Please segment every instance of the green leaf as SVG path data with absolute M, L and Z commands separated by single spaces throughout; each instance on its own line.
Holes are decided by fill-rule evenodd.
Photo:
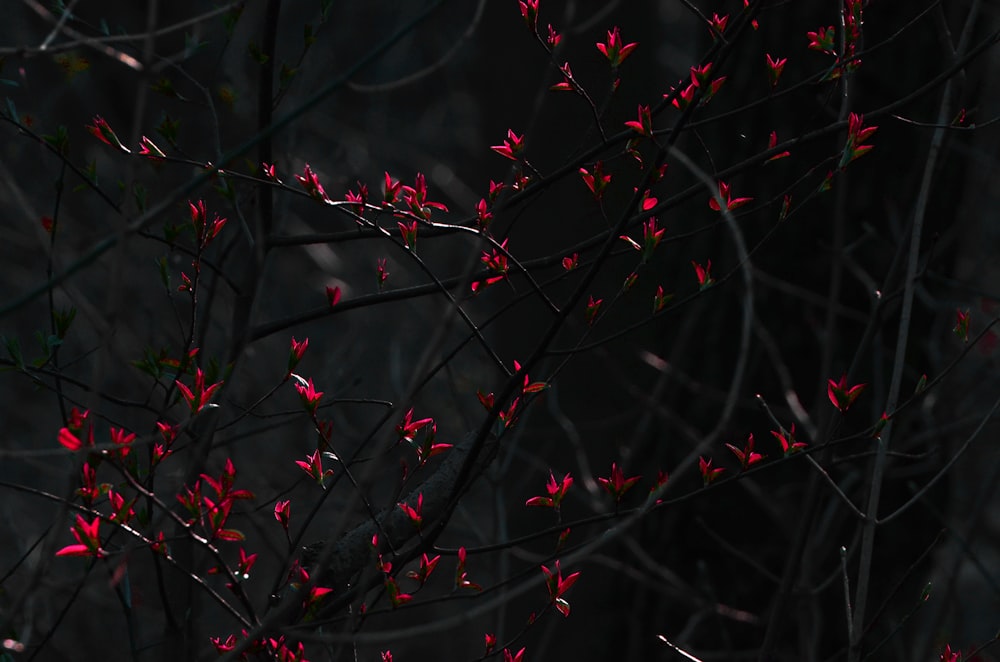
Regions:
M 161 256 L 157 261 L 159 271 L 162 284 L 167 291 L 171 290 L 170 283 L 170 276 L 166 256 Z M 168 241 L 173 241 L 169 238 L 168 236 Z
M 92 159 L 83 170 L 83 173 L 95 187 L 96 185 L 97 187 L 98 181 L 96 166 L 96 161 Z M 87 189 L 89 187 L 85 184 L 80 184 L 73 188 L 74 192 Z
M 262 65 L 267 63 L 270 57 L 262 51 L 256 41 L 251 40 L 248 46 L 248 52 L 252 59 L 254 59 L 258 64 Z
M 64 339 L 71 325 L 75 318 L 77 312 L 74 306 L 69 308 L 60 310 L 54 310 L 52 314 L 57 338 Z
M 167 141 L 172 146 L 176 147 L 178 135 L 180 127 L 180 120 L 173 120 L 169 115 L 164 114 L 160 123 L 155 127 L 155 131 Z
M 242 6 L 239 6 L 223 16 L 223 24 L 227 36 L 231 38 L 233 32 L 242 12 Z
M 298 69 L 290 67 L 287 64 L 283 63 L 280 70 L 279 77 L 279 84 L 281 88 L 285 88 L 289 86 L 294 78 L 298 74 Z
M 148 192 L 145 186 L 140 182 L 133 182 L 133 197 L 140 213 L 145 213 L 147 206 L 147 196 Z
M 19 342 L 16 337 L 7 338 L 6 336 L 0 336 L 0 340 L 5 344 L 7 351 L 17 368 L 24 369 L 24 359 Z
M 169 98 L 181 98 L 175 89 L 172 80 L 166 76 L 158 78 L 151 86 L 151 89 L 155 92 Z
M 54 135 L 43 135 L 42 139 L 55 149 L 60 154 L 65 156 L 69 150 L 69 138 L 68 131 L 65 125 L 60 125 Z

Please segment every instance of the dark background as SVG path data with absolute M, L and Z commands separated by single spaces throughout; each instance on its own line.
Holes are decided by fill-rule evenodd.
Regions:
M 283 2 L 276 33 L 275 63 L 297 69 L 288 86 L 276 85 L 275 118 L 294 117 L 273 136 L 273 159 L 288 189 L 273 192 L 273 221 L 261 231 L 262 187 L 234 177 L 229 198 L 212 181 L 186 191 L 208 161 L 257 178 L 260 66 L 253 56 L 267 34 L 265 3 L 248 3 L 241 14 L 221 13 L 145 40 L 141 35 L 194 18 L 219 4 L 77 2 L 59 33 L 57 8 L 10 0 L 0 32 L 5 92 L 18 116 L 3 123 L 0 332 L 30 359 L 44 355 L 33 336 L 49 333 L 49 294 L 21 298 L 45 283 L 50 253 L 55 273 L 77 265 L 103 239 L 119 236 L 117 244 L 52 289 L 52 306 L 78 309 L 58 361 L 21 369 L 4 357 L 2 558 L 4 625 L 42 659 L 129 658 L 129 631 L 135 657 L 214 657 L 206 637 L 239 633 L 233 622 L 173 568 L 163 597 L 147 552 L 116 541 L 128 560 L 135 605 L 128 621 L 101 565 L 84 575 L 85 560 L 41 558 L 46 532 L 58 529 L 57 547 L 72 543 L 59 503 L 28 490 L 69 494 L 75 464 L 55 441 L 67 405 L 90 407 L 100 422 L 148 434 L 160 414 L 175 423 L 186 415 L 131 364 L 147 347 L 177 355 L 191 310 L 184 298 L 163 288 L 156 261 L 163 257 L 175 288 L 191 257 L 163 242 L 163 226 L 185 222 L 188 199 L 202 198 L 230 223 L 209 256 L 237 286 L 212 273 L 197 318 L 199 361 L 234 364 L 220 406 L 204 429 L 210 440 L 203 470 L 215 476 L 227 456 L 258 499 L 235 515 L 260 561 L 249 590 L 262 606 L 288 558 L 271 512 L 275 498 L 289 498 L 302 518 L 319 495 L 293 464 L 315 448 L 315 437 L 290 384 L 241 415 L 282 379 L 289 337 L 311 339 L 301 372 L 330 398 L 391 401 L 399 414 L 387 425 L 378 403 L 339 402 L 326 407 L 343 457 L 360 454 L 364 493 L 379 508 L 391 505 L 405 449 L 393 447 L 392 425 L 409 407 L 437 421 L 440 440 L 457 443 L 484 420 L 475 392 L 502 391 L 503 375 L 441 294 L 376 298 L 375 262 L 388 259 L 388 292 L 429 282 L 397 241 L 352 235 L 354 221 L 301 195 L 293 176 L 308 162 L 335 201 L 364 181 L 377 204 L 384 170 L 407 184 L 424 172 L 432 199 L 449 205 L 432 220 L 468 224 L 490 180 L 511 182 L 511 163 L 489 150 L 511 129 L 526 136 L 526 157 L 544 182 L 497 208 L 492 230 L 560 306 L 587 271 L 564 274 L 558 259 L 578 250 L 587 269 L 643 177 L 619 134 L 640 103 L 656 105 L 712 47 L 711 34 L 682 2 L 541 2 L 540 30 L 551 22 L 564 36 L 553 62 L 526 29 L 515 1 L 445 2 L 414 23 L 426 5 L 414 2 L 335 3 L 324 22 L 317 2 Z M 764 3 L 757 32 L 746 28 L 716 72 L 727 80 L 714 100 L 696 112 L 675 144 L 711 176 L 762 152 L 773 129 L 781 141 L 805 137 L 785 160 L 743 167 L 721 178 L 755 202 L 737 211 L 738 230 L 751 251 L 753 306 L 749 348 L 739 347 L 746 289 L 731 229 L 707 206 L 708 192 L 674 159 L 656 190 L 665 240 L 631 292 L 615 298 L 637 255 L 621 241 L 589 287 L 609 312 L 588 334 L 581 304 L 567 322 L 530 375 L 552 383 L 505 438 L 500 455 L 471 486 L 438 542 L 443 548 L 499 546 L 470 556 L 470 574 L 489 591 L 482 598 L 448 594 L 453 557 L 409 609 L 373 614 L 360 631 L 370 634 L 426 624 L 427 635 L 358 645 L 359 660 L 391 647 L 396 659 L 476 659 L 487 631 L 533 659 L 681 659 L 655 637 L 660 634 L 702 659 L 755 659 L 770 622 L 782 620 L 776 660 L 847 659 L 839 548 L 846 545 L 853 592 L 862 526 L 831 489 L 822 490 L 812 520 L 800 521 L 812 469 L 801 456 L 784 462 L 756 393 L 811 446 L 835 440 L 817 459 L 857 508 L 865 509 L 875 442 L 864 432 L 884 412 L 896 352 L 904 262 L 922 193 L 928 196 L 901 392 L 908 399 L 921 375 L 944 378 L 896 417 L 880 513 L 892 512 L 936 476 L 984 419 L 998 395 L 992 331 L 954 367 L 964 345 L 952 332 L 956 309 L 970 309 L 973 337 L 996 315 L 997 195 L 997 54 L 988 47 L 951 76 L 948 121 L 962 108 L 981 129 L 947 131 L 929 178 L 924 174 L 945 82 L 927 84 L 949 67 L 969 12 L 978 11 L 968 42 L 974 48 L 998 29 L 995 3 L 869 3 L 865 10 L 864 52 L 845 101 L 836 82 L 817 82 L 833 58 L 807 49 L 806 32 L 838 22 L 837 3 Z M 990 423 L 936 485 L 877 535 L 866 650 L 887 639 L 871 659 L 933 660 L 945 642 L 967 649 L 989 641 L 1000 625 L 995 425 Z M 577 478 L 561 512 L 564 523 L 615 511 L 596 479 L 614 462 L 643 479 L 621 506 L 638 507 L 661 469 L 672 474 L 668 503 L 586 550 L 622 518 L 573 523 L 568 571 L 581 570 L 568 620 L 549 610 L 518 638 L 529 615 L 546 605 L 537 565 L 550 564 L 556 533 L 503 545 L 555 524 L 552 512 L 521 505 L 542 492 L 549 470 Z M 472 297 L 464 280 L 451 290 L 506 366 L 533 354 L 554 319 L 523 275 Z M 462 276 L 486 245 L 473 235 L 420 229 L 419 256 L 442 279 Z M 841 102 L 876 126 L 873 150 L 834 178 L 832 191 L 812 195 L 839 158 L 845 130 L 809 137 L 837 120 Z M 703 492 L 692 459 L 704 454 L 733 475 L 740 469 L 722 442 L 741 447 L 752 432 L 767 468 Z M 345 483 L 326 501 L 303 541 L 325 538 L 366 518 Z M 129 147 L 146 134 L 176 160 L 161 164 L 119 154 L 85 131 L 95 114 L 103 116 Z M 593 45 L 613 26 L 639 47 L 620 69 L 621 85 L 609 101 L 613 75 Z M 572 93 L 548 91 L 564 61 L 601 108 L 610 143 L 603 148 L 586 102 Z M 853 380 L 869 387 L 842 421 L 827 399 L 826 386 L 854 363 Z M 774 601 L 799 526 L 810 526 L 795 589 L 779 614 Z M 34 137 L 54 134 L 60 125 L 69 133 L 68 165 L 95 168 L 97 188 L 89 187 Z M 598 207 L 574 172 L 601 157 L 615 179 Z M 194 471 L 194 442 L 159 486 L 166 503 Z M 709 259 L 719 285 L 698 296 L 691 263 Z M 657 283 L 682 302 L 654 320 L 648 314 Z M 789 58 L 776 95 L 768 86 L 765 53 Z M 341 286 L 345 303 L 371 297 L 332 315 L 323 312 L 326 286 Z M 462 613 L 530 580 L 537 586 L 463 619 Z M 165 206 L 140 233 L 123 238 L 124 225 L 159 203 Z M 460 344 L 461 349 L 407 402 L 413 384 Z M 176 146 L 155 132 L 165 119 L 180 122 Z M 348 657 L 349 646 L 316 647 L 309 658 Z M 187 614 L 181 633 L 164 627 L 164 609 Z M 657 130 L 672 127 L 681 113 L 668 108 L 654 117 Z M 339 232 L 330 240 L 289 246 L 289 237 Z M 57 242 L 51 247 L 40 217 L 58 216 Z M 699 7 L 737 19 L 740 2 Z M 781 195 L 791 192 L 794 214 L 778 223 Z M 190 572 L 203 574 L 207 562 L 191 551 Z M 403 32 L 390 49 L 377 50 L 397 29 Z M 317 40 L 303 48 L 307 23 Z M 803 415 L 822 436 L 803 431 Z M 340 80 L 317 104 L 313 95 Z M 347 619 L 323 631 L 343 633 Z M 875 338 L 862 343 L 871 318 Z

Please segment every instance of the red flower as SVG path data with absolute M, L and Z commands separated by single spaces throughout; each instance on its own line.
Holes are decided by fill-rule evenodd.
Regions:
M 477 225 L 480 230 L 485 232 L 488 228 L 493 215 L 485 198 L 482 198 L 476 206 Z
M 329 307 L 332 308 L 338 304 L 342 296 L 342 292 L 340 286 L 331 287 L 327 286 L 325 289 Z
M 611 470 L 610 478 L 598 477 L 598 481 L 606 491 L 614 497 L 616 504 L 620 502 L 625 493 L 627 492 L 640 480 L 641 476 L 634 476 L 626 479 L 621 469 L 617 464 L 613 462 Z
M 157 421 L 156 425 L 166 445 L 170 446 L 176 438 L 178 427 L 161 421 Z
M 707 486 L 711 483 L 726 470 L 723 468 L 713 468 L 711 459 L 706 460 L 705 458 L 700 456 L 699 459 L 699 470 L 703 479 L 703 485 Z
M 711 276 L 711 260 L 709 259 L 704 267 L 699 263 L 692 261 L 691 264 L 695 270 L 700 289 L 703 290 L 715 283 Z
M 423 553 L 420 560 L 419 570 L 415 571 L 412 570 L 407 573 L 407 577 L 418 581 L 422 586 L 427 580 L 440 560 L 440 554 L 430 559 L 425 552 Z
M 82 468 L 81 487 L 76 490 L 76 494 L 82 497 L 85 504 L 89 506 L 99 497 L 110 490 L 110 485 L 106 484 L 98 485 L 96 479 L 96 471 L 90 463 L 85 462 Z
M 245 499 L 250 499 L 254 498 L 252 492 L 243 489 L 235 490 L 233 488 L 235 481 L 236 470 L 232 460 L 227 458 L 224 468 L 218 479 L 212 477 L 204 473 L 201 474 L 201 478 L 215 491 L 219 498 L 224 500 Z
M 116 522 L 127 524 L 135 515 L 133 508 L 137 498 L 134 498 L 127 503 L 122 495 L 109 489 L 108 494 L 109 503 L 112 509 L 110 519 Z
M 92 556 L 96 558 L 103 558 L 107 554 L 101 547 L 99 533 L 100 518 L 96 517 L 92 522 L 88 523 L 82 516 L 78 514 L 75 523 L 70 530 L 78 544 L 66 546 L 56 552 L 56 556 Z
M 276 174 L 276 168 L 275 164 L 262 163 L 261 166 L 265 176 L 273 182 L 280 184 L 282 183 Z
M 110 435 L 112 443 L 119 447 L 119 457 L 123 459 L 129 454 L 131 444 L 137 436 L 133 433 L 127 433 L 123 428 L 110 427 Z
M 159 148 L 147 137 L 144 134 L 141 138 L 140 147 L 140 155 L 145 156 L 153 160 L 161 160 L 165 158 L 164 152 Z
M 606 187 L 610 182 L 613 177 L 609 174 L 605 174 L 603 170 L 603 165 L 601 161 L 597 161 L 593 167 L 593 173 L 584 168 L 580 167 L 579 172 L 585 184 L 591 192 L 596 200 L 600 200 Z
M 561 574 L 560 561 L 555 561 L 555 571 L 553 572 L 543 565 L 541 568 L 546 578 L 546 583 L 549 593 L 550 602 L 564 617 L 568 617 L 570 612 L 570 604 L 562 597 L 577 580 L 579 578 L 580 572 L 573 573 L 564 579 Z
M 521 191 L 525 190 L 531 181 L 530 175 L 526 175 L 518 169 L 516 170 L 514 180 L 511 186 L 514 191 Z
M 413 213 L 424 220 L 429 220 L 433 209 L 438 209 L 444 212 L 448 211 L 447 206 L 441 203 L 427 200 L 428 190 L 424 174 L 418 172 L 415 177 L 415 182 L 413 187 L 407 186 L 402 186 L 403 198 Z M 414 221 L 414 233 L 416 223 Z
M 859 384 L 851 386 L 847 386 L 847 377 L 844 373 L 838 383 L 832 379 L 828 380 L 828 396 L 831 402 L 837 409 L 843 413 L 847 411 L 867 385 L 865 384 Z
M 484 251 L 480 259 L 495 275 L 487 278 L 481 281 L 476 281 L 472 283 L 471 288 L 473 292 L 478 292 L 481 288 L 492 285 L 507 278 L 508 268 L 508 259 L 506 251 L 507 239 L 504 239 L 499 249 L 493 249 L 491 253 Z
M 417 499 L 416 508 L 411 507 L 408 503 L 404 502 L 397 503 L 418 530 L 422 528 L 422 509 L 423 497 L 422 493 L 419 493 Z
M 742 450 L 732 444 L 726 443 L 727 448 L 736 456 L 740 463 L 742 470 L 745 471 L 755 464 L 764 459 L 763 455 L 754 451 L 754 438 L 752 432 L 748 438 L 747 442 Z
M 221 381 L 206 387 L 205 382 L 205 376 L 201 368 L 196 368 L 193 390 L 190 389 L 179 380 L 175 380 L 175 384 L 189 407 L 192 414 L 200 412 L 209 402 L 217 390 L 222 386 L 223 382 Z
M 773 89 L 776 86 L 783 72 L 783 70 L 787 62 L 787 58 L 773 58 L 770 54 L 766 54 L 766 58 L 770 83 Z
M 487 633 L 484 635 L 485 645 L 485 655 L 489 655 L 496 647 L 496 636 L 491 633 Z
M 297 342 L 293 336 L 291 342 L 291 346 L 288 358 L 287 369 L 287 375 L 290 375 L 292 371 L 296 368 L 308 347 L 309 339 L 307 338 L 301 342 Z
M 311 377 L 305 384 L 299 377 L 299 381 L 295 382 L 295 387 L 305 408 L 310 414 L 315 415 L 316 410 L 323 394 L 323 392 L 316 391 Z
M 221 218 L 216 214 L 210 224 L 207 220 L 207 215 L 204 200 L 199 200 L 197 204 L 189 201 L 189 209 L 192 225 L 195 231 L 198 246 L 202 249 L 206 248 L 212 240 L 216 237 L 227 222 L 225 218 Z
M 719 181 L 719 195 L 726 204 L 727 210 L 733 210 L 746 204 L 753 200 L 752 196 L 732 199 L 729 186 L 726 182 Z M 715 211 L 720 211 L 720 205 L 713 195 L 709 200 L 709 207 Z
M 622 235 L 620 238 L 626 241 L 634 248 L 642 253 L 642 262 L 645 263 L 651 258 L 653 253 L 661 240 L 665 230 L 657 227 L 657 223 L 655 217 L 651 217 L 643 222 L 643 244 L 641 245 L 626 235 Z M 655 205 L 655 198 L 653 200 Z
M 478 591 L 482 590 L 481 586 L 469 580 L 467 576 L 466 565 L 466 558 L 467 554 L 464 546 L 459 548 L 457 555 L 458 559 L 458 564 L 456 570 L 456 587 L 461 588 L 467 588 Z
M 330 202 L 330 198 L 328 197 L 318 179 L 318 177 L 308 164 L 305 164 L 303 174 L 301 175 L 296 174 L 295 177 L 310 196 L 317 200 L 324 202 Z
M 519 155 L 523 148 L 524 135 L 518 136 L 510 129 L 508 129 L 507 136 L 502 145 L 491 146 L 490 149 L 506 158 L 517 161 Z
M 595 299 L 591 294 L 585 309 L 585 320 L 588 325 L 592 325 L 595 321 L 603 302 L 603 299 Z
M 280 500 L 275 503 L 274 511 L 274 515 L 276 519 L 287 533 L 290 517 L 290 500 Z
M 503 652 L 504 654 L 504 662 L 523 662 L 523 655 L 526 649 L 523 647 L 515 654 L 511 654 L 509 650 L 505 648 Z
M 835 38 L 835 32 L 832 25 L 827 27 L 821 27 L 815 32 L 807 32 L 807 37 L 810 42 L 808 46 L 809 49 L 818 51 L 833 55 L 835 54 L 834 44 Z
M 80 430 L 74 431 L 72 428 L 62 427 L 58 434 L 58 439 L 59 443 L 71 451 L 78 451 L 84 446 L 83 441 L 77 436 Z M 93 427 L 88 428 L 88 446 L 94 446 L 93 431 Z
M 501 193 L 505 187 L 505 184 L 502 182 L 495 182 L 491 179 L 489 186 L 489 199 L 491 203 L 495 203 Z
M 879 439 L 882 431 L 888 423 L 890 419 L 887 412 L 883 412 L 879 420 L 875 423 L 871 437 Z
M 970 316 L 970 312 L 968 309 L 964 311 L 957 309 L 956 312 L 956 322 L 953 331 L 964 343 L 968 343 L 968 339 Z
M 565 495 L 569 488 L 573 483 L 573 479 L 569 473 L 564 474 L 563 479 L 558 483 L 554 477 L 554 475 L 550 470 L 550 477 L 546 484 L 546 490 L 549 496 L 547 497 L 538 496 L 530 498 L 526 501 L 526 506 L 550 507 L 558 511 Z
M 828 191 L 832 188 L 832 183 L 834 175 L 832 170 L 827 172 L 826 176 L 817 189 L 817 192 L 821 193 Z
M 638 133 L 647 137 L 652 137 L 653 133 L 651 121 L 650 108 L 648 105 L 638 105 L 638 119 L 625 122 L 625 126 L 631 128 Z
M 191 516 L 190 523 L 203 518 L 202 503 L 201 486 L 200 482 L 196 482 L 193 491 L 190 487 L 184 486 L 185 492 L 176 494 L 177 499 L 188 512 Z
M 658 469 L 657 474 L 657 478 L 655 483 L 650 489 L 650 494 L 653 494 L 667 483 L 669 479 L 669 475 L 667 472 Z M 661 503 L 661 500 L 657 500 L 657 503 Z
M 236 574 L 245 580 L 249 579 L 250 571 L 257 559 L 258 555 L 256 553 L 247 555 L 244 549 L 241 546 L 239 554 L 239 560 L 237 566 L 237 572 Z
M 91 125 L 87 125 L 86 129 L 101 141 L 120 150 L 125 153 L 130 153 L 129 149 L 123 145 L 109 125 L 99 114 L 93 118 Z
M 791 196 L 787 194 L 783 196 L 782 205 L 779 214 L 779 221 L 783 221 L 787 217 L 790 210 L 791 202 Z
M 432 423 L 422 440 L 421 444 L 415 447 L 417 457 L 419 466 L 423 466 L 430 458 L 444 452 L 453 446 L 451 444 L 441 443 L 435 443 L 436 435 L 436 424 Z
M 345 195 L 345 201 L 351 204 L 355 213 L 358 217 L 363 217 L 368 199 L 368 191 L 367 186 L 359 181 L 359 192 L 355 193 L 350 189 Z
M 790 156 L 790 152 L 786 150 L 768 158 L 764 163 L 767 163 L 781 159 Z M 776 131 L 772 131 L 769 136 L 768 146 L 768 150 L 774 149 L 777 145 L 777 136 Z
M 401 233 L 404 243 L 409 250 L 414 251 L 416 246 L 418 224 L 416 220 L 415 220 L 408 224 L 401 221 L 396 222 Z
M 864 115 L 850 112 L 849 119 L 847 142 L 841 160 L 840 165 L 841 169 L 854 160 L 865 154 L 874 147 L 870 145 L 862 145 L 878 128 L 873 126 L 867 127 L 863 127 Z
M 595 44 L 597 48 L 608 60 L 613 68 L 617 68 L 631 53 L 639 45 L 635 42 L 623 45 L 618 26 L 615 26 L 612 30 L 608 31 L 606 42 L 599 42 Z
M 642 247 L 633 239 L 626 235 L 622 235 L 618 238 L 626 242 L 633 248 L 638 251 L 642 251 Z
M 729 18 L 728 14 L 721 17 L 716 13 L 713 13 L 713 17 L 709 21 L 712 30 L 713 40 L 716 36 L 716 33 L 724 33 Z
M 522 16 L 531 31 L 536 31 L 538 7 L 539 0 L 519 0 L 519 5 Z
M 781 446 L 784 455 L 787 456 L 796 452 L 803 448 L 807 447 L 806 443 L 796 441 L 795 434 L 795 426 L 793 423 L 786 436 L 784 430 L 774 431 L 770 433 L 777 439 Z
M 497 414 L 503 430 L 507 428 L 513 423 L 521 401 L 521 397 L 515 397 L 506 410 L 502 410 Z M 485 394 L 481 391 L 477 390 L 477 397 L 480 402 L 487 411 L 491 411 L 495 404 L 495 397 L 494 393 Z
M 711 61 L 700 66 L 695 65 L 690 67 L 690 73 L 691 83 L 698 88 L 708 82 L 713 64 Z
M 571 256 L 563 257 L 561 263 L 563 268 L 567 271 L 571 271 L 577 268 L 579 260 L 579 253 L 575 253 Z
M 416 434 L 419 430 L 434 422 L 434 418 L 426 418 L 415 421 L 412 420 L 413 408 L 410 408 L 405 414 L 402 421 L 396 426 L 395 430 L 399 438 L 399 442 L 405 440 L 411 443 L 413 442 Z
M 219 637 L 212 637 L 210 640 L 216 651 L 220 656 L 235 649 L 238 643 L 235 635 L 230 634 L 224 641 Z
M 941 653 L 939 658 L 940 662 L 962 662 L 963 658 L 959 648 L 954 651 L 950 648 L 950 644 L 946 644 L 945 648 Z
M 521 393 L 524 394 L 531 394 L 540 392 L 548 388 L 549 385 L 545 382 L 531 382 L 530 377 L 526 372 L 524 375 Z M 521 371 L 521 365 L 517 360 L 513 360 L 513 364 L 515 372 Z
M 296 464 L 311 477 L 322 487 L 326 478 L 334 473 L 332 469 L 328 469 L 324 471 L 322 463 L 322 456 L 318 449 L 308 456 L 306 461 L 297 460 Z
M 384 205 L 394 205 L 398 200 L 402 185 L 400 181 L 394 180 L 387 171 L 384 171 L 384 179 L 383 202 Z
M 726 80 L 725 75 L 709 82 L 709 75 L 712 69 L 712 62 L 699 66 L 690 67 L 691 83 L 684 88 L 672 102 L 675 107 L 682 110 L 692 102 L 696 90 L 700 88 L 704 92 L 700 103 L 705 104 L 716 94 Z M 663 97 L 671 96 L 668 94 Z
M 376 272 L 379 291 L 382 291 L 385 282 L 390 274 L 386 269 L 386 258 L 381 258 L 377 260 Z
M 548 34 L 546 38 L 546 42 L 550 50 L 557 47 L 561 40 L 561 35 L 553 29 L 552 25 L 550 23 L 548 26 Z
M 656 313 L 660 312 L 673 297 L 673 295 L 665 294 L 663 287 L 660 285 L 654 295 L 653 312 Z
M 673 99 L 672 104 L 675 108 L 682 110 L 686 108 L 691 102 L 698 87 L 698 83 L 692 83 L 688 85 Z M 670 95 L 664 95 L 665 97 Z
M 639 204 L 640 211 L 647 211 L 651 209 L 656 206 L 658 199 L 652 196 L 650 190 L 646 189 L 643 194 L 642 198 Z

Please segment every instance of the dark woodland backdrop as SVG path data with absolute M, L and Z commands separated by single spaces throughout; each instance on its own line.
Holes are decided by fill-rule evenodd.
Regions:
M 257 495 L 231 516 L 259 558 L 246 589 L 261 618 L 294 557 L 272 513 L 276 499 L 291 499 L 294 534 L 322 493 L 294 463 L 317 449 L 317 436 L 290 381 L 281 386 L 291 336 L 310 341 L 298 372 L 324 391 L 323 418 L 375 511 L 399 501 L 400 463 L 415 457 L 392 431 L 405 412 L 436 419 L 438 441 L 455 444 L 476 437 L 486 416 L 475 391 L 502 393 L 512 365 L 547 349 L 530 368 L 531 379 L 550 382 L 474 473 L 434 543 L 443 553 L 437 577 L 404 608 L 392 611 L 377 585 L 368 593 L 372 614 L 359 619 L 360 596 L 319 627 L 270 622 L 269 637 L 305 638 L 308 658 L 375 660 L 390 647 L 396 660 L 479 659 L 487 631 L 527 660 L 682 659 L 657 634 L 703 660 L 848 660 L 841 545 L 854 602 L 864 525 L 829 484 L 866 511 L 876 446 L 870 431 L 887 407 L 894 366 L 901 361 L 900 403 L 908 399 L 925 373 L 932 386 L 893 417 L 879 515 L 887 515 L 920 493 L 902 514 L 877 529 L 861 652 L 876 660 L 935 660 L 946 643 L 966 651 L 991 642 L 1000 628 L 1000 455 L 992 410 L 1000 398 L 993 322 L 1000 293 L 998 210 L 1000 135 L 1000 6 L 995 1 L 869 2 L 864 9 L 862 62 L 847 87 L 822 77 L 835 60 L 808 47 L 807 32 L 840 22 L 839 2 L 752 2 L 760 30 L 744 25 L 741 1 L 540 2 L 539 30 L 551 23 L 563 36 L 553 61 L 528 30 L 515 0 L 331 3 L 323 21 L 323 2 L 3 2 L 0 34 L 5 111 L 0 159 L 0 329 L 9 350 L 0 358 L 0 621 L 13 659 L 214 659 L 209 637 L 240 636 L 240 625 L 186 575 L 201 575 L 233 603 L 205 554 L 155 508 L 148 530 L 173 532 L 174 567 L 102 521 L 109 561 L 58 557 L 75 515 L 61 504 L 78 485 L 79 459 L 56 442 L 70 407 L 90 408 L 101 441 L 113 425 L 150 437 L 157 419 L 188 426 L 154 489 L 176 511 L 178 490 L 232 458 L 239 486 Z M 420 227 L 417 251 L 425 272 L 403 247 L 392 214 L 381 214 L 390 237 L 362 231 L 349 215 L 304 196 L 294 177 L 308 162 L 334 201 L 364 182 L 377 206 L 385 171 L 409 186 L 423 172 L 433 199 L 449 206 L 431 220 L 470 226 L 491 180 L 513 183 L 512 163 L 491 150 L 510 130 L 525 135 L 525 157 L 541 176 L 522 194 L 504 193 L 490 228 L 560 307 L 594 268 L 594 279 L 550 344 L 540 345 L 556 317 L 520 271 L 473 297 L 469 286 L 488 245 L 474 234 Z M 667 134 L 682 115 L 669 106 L 653 115 L 658 136 L 752 203 L 733 211 L 738 231 L 708 206 L 710 192 L 674 153 L 654 194 L 665 239 L 631 291 L 615 298 L 638 258 L 624 241 L 600 253 L 645 174 L 624 149 L 637 104 L 656 105 L 707 56 L 727 79 L 712 101 L 684 118 L 680 134 Z M 179 357 L 185 347 L 199 347 L 198 364 L 227 379 L 216 408 L 193 420 L 171 386 L 134 367 L 147 350 Z M 183 224 L 197 198 L 229 222 L 213 246 L 194 325 L 190 301 L 176 291 L 192 254 L 164 240 L 164 228 Z M 370 518 L 352 485 L 338 478 L 300 542 L 335 539 Z M 573 532 L 558 555 L 555 514 L 523 503 L 543 491 L 550 471 L 575 477 L 560 516 Z M 839 161 L 847 112 L 864 113 L 873 148 L 815 193 Z M 567 620 L 549 608 L 539 566 L 560 557 L 564 573 L 580 571 Z M 162 163 L 119 153 L 86 131 L 100 114 L 134 152 L 147 135 L 173 159 Z M 608 102 L 614 74 L 596 48 L 614 26 L 638 48 L 619 69 L 620 87 Z M 784 428 L 792 424 L 830 481 L 801 454 L 784 460 L 758 393 Z M 602 111 L 605 145 L 585 101 L 573 93 L 549 91 L 566 61 Z M 846 372 L 867 388 L 845 416 L 830 405 L 826 385 Z M 598 483 L 614 462 L 640 481 L 619 508 Z M 598 206 L 576 172 L 599 158 L 615 177 Z M 741 448 L 751 432 L 765 459 L 745 478 L 725 441 Z M 457 547 L 469 548 L 468 573 L 484 590 L 450 592 Z M 261 80 L 271 77 L 276 132 L 262 141 Z M 662 505 L 635 517 L 660 469 L 671 474 Z M 70 331 L 53 356 L 51 310 L 77 310 Z M 730 14 L 727 44 L 717 44 L 697 12 Z M 718 486 L 702 490 L 698 455 L 726 468 Z M 771 131 L 792 144 L 788 158 L 761 164 Z M 904 287 L 916 218 L 922 223 L 912 292 Z M 699 293 L 692 264 L 710 260 L 717 285 Z M 769 86 L 765 53 L 789 58 L 776 90 Z M 604 299 L 603 317 L 588 331 L 583 311 L 588 295 Z M 905 354 L 900 356 L 898 330 L 905 297 L 913 297 Z M 666 313 L 649 317 L 657 284 L 676 296 Z M 482 334 L 479 340 L 429 275 L 438 277 Z M 262 186 L 261 159 L 275 163 L 284 188 Z M 970 311 L 969 344 L 955 335 L 956 311 Z M 202 178 L 208 162 L 247 176 Z M 380 297 L 374 269 L 382 257 L 390 274 Z M 581 269 L 566 274 L 560 259 L 579 251 Z M 62 125 L 67 140 L 64 159 L 50 145 Z M 340 287 L 342 303 L 327 309 L 326 287 Z M 413 478 L 420 483 L 445 461 L 436 457 Z M 105 465 L 101 479 L 128 488 L 122 477 Z M 787 192 L 793 213 L 777 221 Z M 41 218 L 58 223 L 54 243 Z M 741 262 L 736 236 L 753 253 Z M 640 143 L 647 167 L 656 149 Z M 231 561 L 239 545 L 219 543 Z M 625 233 L 641 238 L 638 217 Z M 175 145 L 162 136 L 176 122 Z

